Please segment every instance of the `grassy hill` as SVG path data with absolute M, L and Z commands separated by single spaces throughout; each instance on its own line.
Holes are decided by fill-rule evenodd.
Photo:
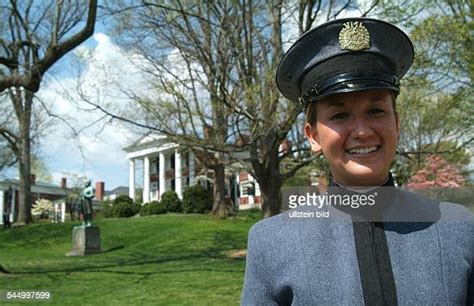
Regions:
M 71 250 L 71 239 L 72 228 L 79 223 L 51 224 L 34 224 L 30 226 L 8 230 L 0 230 L 0 264 L 13 273 L 0 276 L 0 290 L 46 290 L 52 292 L 52 303 L 57 304 L 131 304 L 135 305 L 150 304 L 205 304 L 230 305 L 239 303 L 246 261 L 241 257 L 234 258 L 228 254 L 246 247 L 247 234 L 250 226 L 258 220 L 258 215 L 251 213 L 228 220 L 217 220 L 204 215 L 164 215 L 125 219 L 104 219 L 97 222 L 101 231 L 103 253 L 81 257 L 66 257 L 65 254 Z

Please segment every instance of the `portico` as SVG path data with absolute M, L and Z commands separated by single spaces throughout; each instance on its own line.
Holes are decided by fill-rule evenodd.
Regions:
M 179 198 L 182 198 L 184 188 L 194 184 L 195 176 L 195 158 L 191 151 L 182 151 L 178 144 L 168 141 L 166 136 L 149 134 L 130 146 L 124 149 L 127 153 L 127 157 L 129 161 L 129 197 L 136 200 L 136 177 L 137 161 L 143 162 L 143 203 L 160 200 L 161 196 L 165 191 L 172 190 L 176 192 Z
M 175 191 L 182 200 L 184 190 L 189 186 L 199 184 L 206 188 L 212 189 L 214 177 L 213 172 L 203 167 L 193 153 L 174 142 L 171 142 L 167 136 L 150 133 L 124 149 L 129 162 L 129 195 L 134 201 L 139 200 L 139 195 L 136 194 L 136 182 L 143 179 L 143 203 L 147 203 L 160 200 L 163 193 L 170 190 Z M 225 188 L 229 205 L 233 205 L 239 209 L 248 209 L 261 206 L 262 197 L 258 183 L 238 162 L 226 167 L 226 177 Z M 136 178 L 138 171 L 140 174 L 141 178 Z M 141 167 L 143 164 L 143 172 L 139 171 Z

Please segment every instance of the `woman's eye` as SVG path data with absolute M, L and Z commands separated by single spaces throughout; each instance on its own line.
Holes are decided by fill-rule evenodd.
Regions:
M 331 120 L 338 120 L 347 118 L 348 115 L 345 113 L 338 113 L 334 115 L 331 118 Z
M 384 114 L 386 113 L 385 110 L 381 109 L 371 109 L 370 111 L 369 109 L 369 114 L 376 115 Z

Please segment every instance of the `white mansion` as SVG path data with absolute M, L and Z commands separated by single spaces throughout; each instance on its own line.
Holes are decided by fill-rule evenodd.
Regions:
M 159 200 L 161 196 L 165 191 L 174 190 L 181 199 L 185 188 L 196 184 L 200 184 L 208 188 L 212 185 L 206 171 L 200 164 L 192 152 L 188 151 L 183 151 L 177 143 L 171 142 L 163 135 L 150 134 L 140 139 L 133 144 L 125 148 L 129 162 L 129 197 L 135 200 L 138 198 L 136 192 L 136 185 L 137 161 L 143 164 L 143 193 L 142 195 L 143 203 Z M 261 194 L 258 184 L 252 176 L 246 172 L 236 167 L 229 167 L 226 171 L 226 191 L 229 202 L 235 209 L 247 209 L 255 207 L 260 207 L 261 199 Z

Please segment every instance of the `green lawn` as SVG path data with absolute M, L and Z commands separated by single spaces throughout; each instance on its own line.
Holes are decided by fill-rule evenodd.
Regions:
M 253 213 L 226 220 L 217 220 L 205 215 L 165 215 L 124 219 L 104 219 L 97 222 L 101 231 L 103 253 L 81 257 L 66 257 L 65 254 L 71 250 L 71 238 L 72 228 L 79 223 L 51 224 L 35 224 L 25 227 L 8 230 L 0 230 L 0 264 L 13 273 L 0 276 L 0 291 L 17 289 L 30 290 L 46 290 L 52 292 L 52 304 L 131 304 L 136 305 L 149 304 L 203 304 L 226 305 L 238 304 L 240 296 L 245 266 L 245 260 L 241 258 L 230 258 L 227 251 L 245 249 L 248 230 L 258 219 L 257 214 Z

